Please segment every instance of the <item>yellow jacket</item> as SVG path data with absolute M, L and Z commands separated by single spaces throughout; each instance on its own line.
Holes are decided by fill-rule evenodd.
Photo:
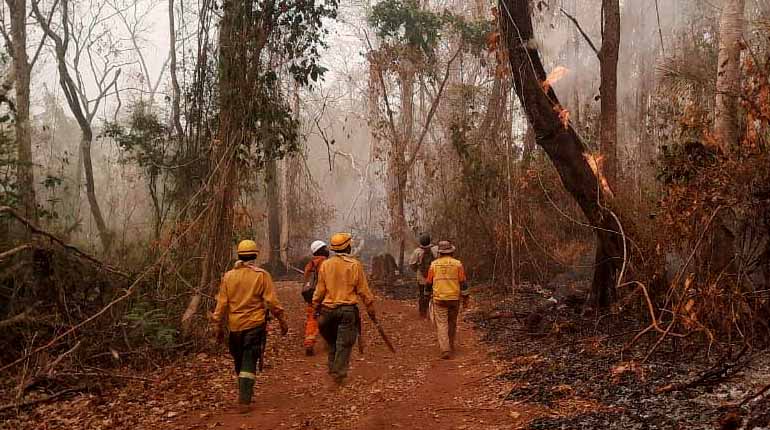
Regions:
M 447 255 L 443 255 L 432 262 L 426 278 L 427 285 L 432 285 L 433 293 L 434 300 L 458 300 L 463 296 L 468 294 L 465 274 L 463 266 L 459 260 Z
M 221 323 L 222 319 L 226 316 L 229 330 L 237 332 L 260 326 L 265 322 L 266 309 L 271 310 L 276 316 L 280 316 L 283 311 L 275 292 L 272 279 L 269 273 L 250 262 L 237 261 L 233 269 L 225 273 L 219 288 L 216 307 L 212 317 L 212 322 L 217 325 Z
M 358 303 L 358 296 L 360 295 L 368 309 L 374 303 L 374 298 L 369 288 L 362 264 L 356 259 L 346 254 L 336 254 L 323 262 L 319 269 L 317 283 L 312 302 L 315 308 L 320 304 L 329 308 L 335 308 L 341 305 L 354 305 Z

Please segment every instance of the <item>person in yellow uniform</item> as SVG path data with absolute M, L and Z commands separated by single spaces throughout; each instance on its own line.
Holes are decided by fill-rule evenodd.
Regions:
M 317 309 L 320 333 L 329 346 L 328 357 L 328 371 L 337 383 L 342 383 L 347 376 L 351 353 L 360 330 L 360 316 L 358 307 L 359 295 L 370 317 L 375 318 L 374 298 L 369 288 L 366 275 L 360 262 L 350 255 L 352 236 L 347 233 L 337 233 L 331 237 L 329 247 L 335 253 L 319 267 L 316 289 L 312 301 L 313 307 Z
M 233 358 L 239 386 L 239 408 L 243 413 L 249 410 L 258 368 L 258 363 L 262 358 L 266 340 L 268 311 L 278 319 L 283 334 L 288 333 L 288 326 L 284 317 L 284 311 L 280 304 L 276 294 L 271 276 L 267 271 L 258 267 L 255 262 L 258 252 L 257 244 L 251 240 L 243 240 L 238 245 L 237 250 L 238 258 L 232 270 L 226 272 L 222 279 L 216 299 L 217 303 L 211 319 L 217 340 L 221 341 L 223 337 L 222 321 L 226 319 L 226 324 L 229 330 L 229 349 Z
M 454 350 L 461 299 L 464 307 L 468 305 L 469 293 L 465 273 L 462 263 L 453 257 L 456 248 L 448 241 L 439 241 L 438 246 L 438 258 L 432 262 L 425 281 L 432 289 L 432 314 L 437 333 L 442 359 L 449 359 Z

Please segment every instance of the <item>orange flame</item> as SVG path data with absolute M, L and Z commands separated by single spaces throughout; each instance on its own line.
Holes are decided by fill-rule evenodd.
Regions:
M 610 198 L 614 198 L 614 194 L 606 178 L 603 173 L 602 168 L 602 163 L 604 159 L 603 155 L 596 156 L 590 153 L 584 153 L 583 155 L 589 166 L 596 176 L 605 194 Z
M 542 82 L 543 91 L 547 92 L 551 88 L 553 84 L 560 80 L 564 77 L 569 73 L 569 69 L 565 67 L 561 66 L 557 66 L 547 75 L 546 80 Z
M 553 106 L 554 113 L 555 112 L 556 112 L 564 128 L 567 129 L 569 125 L 570 113 L 567 109 L 563 108 L 560 104 L 557 104 Z

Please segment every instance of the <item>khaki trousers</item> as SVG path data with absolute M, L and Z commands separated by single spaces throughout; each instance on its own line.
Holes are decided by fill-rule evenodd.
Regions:
M 435 300 L 434 298 L 432 309 L 434 323 L 436 327 L 439 344 L 442 353 L 447 352 L 454 351 L 457 328 L 457 322 L 460 306 L 460 300 Z

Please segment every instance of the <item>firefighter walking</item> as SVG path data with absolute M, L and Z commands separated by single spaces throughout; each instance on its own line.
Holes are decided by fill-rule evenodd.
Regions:
M 329 256 L 329 251 L 327 245 L 323 241 L 317 240 L 312 243 L 310 248 L 313 256 L 304 269 L 304 278 L 305 284 L 302 291 L 302 296 L 307 304 L 306 311 L 305 333 L 303 345 L 307 356 L 314 356 L 314 348 L 319 332 L 318 322 L 315 316 L 315 310 L 312 303 L 312 299 L 317 285 L 318 275 L 318 271 L 321 265 Z
M 319 315 L 319 324 L 320 332 L 329 347 L 328 358 L 328 372 L 339 385 L 347 376 L 352 350 L 360 331 L 360 316 L 358 307 L 359 295 L 370 317 L 375 320 L 374 298 L 369 288 L 362 264 L 350 255 L 352 236 L 347 233 L 339 233 L 331 236 L 330 247 L 334 254 L 320 266 L 316 288 L 312 301 Z
M 268 311 L 279 320 L 282 334 L 286 334 L 288 329 L 283 310 L 276 295 L 271 275 L 266 271 L 258 267 L 255 262 L 258 252 L 257 244 L 251 240 L 243 240 L 238 245 L 237 250 L 238 258 L 232 270 L 226 272 L 221 282 L 216 299 L 216 307 L 211 317 L 214 332 L 218 341 L 222 340 L 224 335 L 222 324 L 225 320 L 229 331 L 229 349 L 234 361 L 235 371 L 238 377 L 239 399 L 239 410 L 246 413 L 250 407 L 257 372 L 263 355 L 267 332 L 267 323 Z
M 455 350 L 456 333 L 461 299 L 463 307 L 468 305 L 469 294 L 463 265 L 458 259 L 452 258 L 456 248 L 448 241 L 439 241 L 438 246 L 438 258 L 432 262 L 425 281 L 432 289 L 432 318 L 435 325 L 442 359 L 449 359 Z
M 413 251 L 409 263 L 410 268 L 415 272 L 418 291 L 418 305 L 419 315 L 423 318 L 427 318 L 428 314 L 429 303 L 431 298 L 431 292 L 429 287 L 426 282 L 427 274 L 432 262 L 437 258 L 437 247 L 432 244 L 430 235 L 424 234 L 419 237 L 420 246 Z

